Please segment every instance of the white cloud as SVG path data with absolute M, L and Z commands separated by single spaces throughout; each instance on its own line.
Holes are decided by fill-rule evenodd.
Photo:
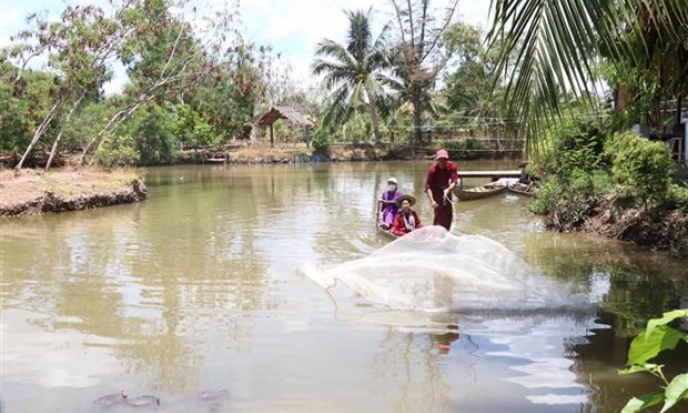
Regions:
M 9 30 L 17 22 L 21 20 L 21 16 L 19 10 L 9 10 L 11 11 L 0 14 L 0 47 L 8 46 L 10 42 L 10 38 L 14 33 Z
M 250 38 L 259 43 L 272 45 L 277 51 L 281 51 L 294 70 L 294 74 L 297 79 L 310 79 L 309 69 L 317 42 L 324 38 L 328 38 L 338 41 L 344 41 L 348 23 L 344 15 L 344 10 L 367 9 L 372 6 L 374 23 L 377 30 L 392 17 L 391 3 L 387 0 L 377 0 L 373 2 L 369 0 L 295 0 L 278 2 L 274 0 L 252 0 L 242 4 L 241 13 Z M 488 26 L 489 1 L 470 1 L 466 0 L 459 3 L 458 16 L 460 20 L 485 28 Z M 445 0 L 438 0 L 437 5 L 443 5 Z
M 307 0 L 276 2 L 267 7 L 268 0 L 247 3 L 241 11 L 249 37 L 258 43 L 268 44 L 274 47 L 276 51 L 281 52 L 287 62 L 291 64 L 296 78 L 307 78 L 309 74 L 309 68 L 317 42 L 324 38 L 330 38 L 336 40 L 343 40 L 347 29 L 347 21 L 343 13 L 344 9 L 368 8 L 370 4 L 370 0 L 331 0 L 327 1 Z
M 392 19 L 391 4 L 388 0 L 246 0 L 240 4 L 241 18 L 248 38 L 261 45 L 271 45 L 276 52 L 280 52 L 286 62 L 292 66 L 295 79 L 303 83 L 311 79 L 310 68 L 316 43 L 325 37 L 338 41 L 344 41 L 348 24 L 343 10 L 364 9 L 373 8 L 375 28 L 377 32 L 384 23 Z M 5 11 L 0 18 L 0 45 L 7 44 L 9 36 L 21 28 L 24 23 L 23 17 L 30 12 L 49 9 L 53 17 L 65 8 L 63 0 L 10 0 L 8 4 L 3 3 Z M 488 27 L 488 17 L 489 1 L 459 0 L 458 15 L 461 20 L 484 28 Z M 219 10 L 225 6 L 226 0 L 208 0 L 208 7 L 214 10 Z M 109 88 L 111 93 L 114 87 L 121 87 L 121 82 L 113 81 Z M 436 0 L 436 6 L 444 6 L 447 0 Z M 91 2 L 100 4 L 103 0 L 91 0 Z M 87 0 L 73 0 L 69 3 L 82 2 Z

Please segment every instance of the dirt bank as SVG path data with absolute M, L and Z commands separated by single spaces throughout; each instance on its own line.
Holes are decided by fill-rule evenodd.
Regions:
M 631 243 L 656 251 L 666 251 L 674 255 L 682 257 L 688 257 L 688 217 L 682 210 L 651 205 L 645 208 L 633 208 L 623 204 L 623 199 L 588 199 L 589 207 L 586 218 L 582 223 L 577 225 L 561 222 L 558 218 L 564 211 L 549 214 L 546 218 L 546 223 L 548 227 L 564 232 L 575 231 L 588 232 Z
M 73 211 L 142 201 L 147 197 L 148 192 L 142 180 L 132 171 L 125 170 L 112 172 L 90 170 L 42 172 L 27 169 L 18 174 L 13 171 L 0 171 L 0 217 L 7 217 L 54 212 Z

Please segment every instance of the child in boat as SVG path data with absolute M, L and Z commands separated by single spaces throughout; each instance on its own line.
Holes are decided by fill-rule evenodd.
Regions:
M 392 233 L 398 236 L 404 235 L 423 226 L 421 221 L 416 212 L 410 208 L 417 202 L 414 197 L 410 195 L 402 195 L 397 200 L 397 206 L 401 209 L 396 215 L 392 227 Z
M 387 184 L 388 184 L 387 191 L 383 192 L 378 202 L 381 216 L 380 220 L 381 222 L 380 226 L 384 229 L 390 229 L 393 223 L 395 215 L 396 215 L 399 209 L 396 203 L 397 200 L 403 193 L 397 189 L 397 180 L 393 177 L 389 177 Z

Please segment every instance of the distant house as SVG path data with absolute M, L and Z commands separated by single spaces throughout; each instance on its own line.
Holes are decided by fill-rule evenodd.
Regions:
M 315 128 L 315 123 L 310 119 L 297 110 L 290 107 L 280 106 L 272 106 L 270 110 L 264 114 L 258 119 L 257 124 L 258 128 L 269 127 L 270 129 L 270 142 L 271 146 L 274 146 L 274 123 L 279 120 L 282 119 L 289 121 L 293 125 L 298 126 L 302 128 L 307 142 L 309 141 L 308 137 L 311 130 Z

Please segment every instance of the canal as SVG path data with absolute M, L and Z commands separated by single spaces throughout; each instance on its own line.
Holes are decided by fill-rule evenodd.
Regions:
M 658 382 L 640 375 L 619 377 L 616 370 L 623 367 L 629 341 L 648 318 L 679 307 L 688 307 L 687 262 L 588 234 L 562 234 L 545 231 L 538 217 L 528 212 L 528 198 L 508 193 L 481 200 L 456 203 L 455 235 L 479 235 L 500 244 L 546 281 L 585 296 L 585 305 L 529 308 L 525 311 L 506 311 L 497 304 L 481 311 L 453 311 L 443 315 L 444 328 L 437 328 L 436 318 L 379 304 L 350 289 L 337 287 L 336 298 L 302 271 L 304 265 L 327 268 L 366 258 L 391 242 L 376 232 L 372 223 L 375 200 L 391 175 L 397 178 L 400 188 L 419 197 L 416 209 L 424 221 L 431 222 L 431 209 L 422 193 L 427 162 L 384 162 L 287 165 L 226 165 L 150 168 L 144 172 L 150 196 L 145 202 L 87 211 L 0 220 L 0 240 L 2 364 L 0 379 L 3 413 L 63 412 L 98 412 L 90 401 L 125 388 L 130 395 L 155 394 L 161 398 L 160 412 L 404 412 L 617 413 L 629 398 L 655 389 Z M 211 404 L 192 397 L 203 389 L 228 388 L 231 396 Z M 461 162 L 461 169 L 515 169 L 513 162 Z M 671 363 L 684 371 L 688 366 L 685 347 Z M 491 293 L 485 290 L 473 293 L 477 297 Z

